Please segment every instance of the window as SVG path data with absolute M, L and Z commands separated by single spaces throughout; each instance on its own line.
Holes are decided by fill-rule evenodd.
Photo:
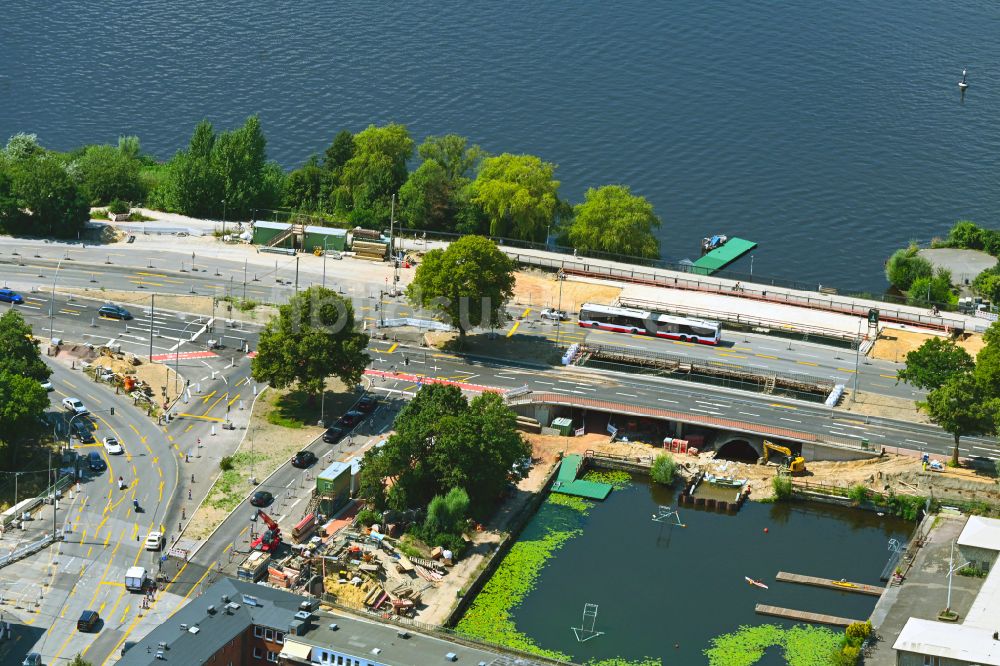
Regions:
M 267 654 L 267 661 L 277 663 L 278 656 L 277 652 L 268 651 Z
M 258 638 L 263 638 L 264 636 L 264 631 L 263 627 L 255 625 L 254 630 L 254 636 Z
M 924 666 L 940 666 L 940 658 L 936 656 L 924 655 L 923 662 Z
M 263 653 L 260 648 L 254 646 L 253 651 L 253 656 L 255 659 L 259 659 L 263 658 Z
M 274 639 L 274 630 L 270 629 L 271 628 L 266 628 L 264 632 L 264 636 L 265 640 L 269 641 L 273 641 Z
M 276 637 L 275 642 L 279 644 L 283 644 L 284 642 L 284 633 L 282 632 L 276 632 Z

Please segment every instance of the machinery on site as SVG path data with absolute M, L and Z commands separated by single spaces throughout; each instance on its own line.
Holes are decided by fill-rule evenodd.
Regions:
M 806 461 L 803 456 L 794 454 L 792 450 L 788 447 L 775 444 L 767 440 L 763 440 L 763 455 L 758 462 L 761 464 L 767 464 L 770 460 L 772 452 L 780 454 L 784 457 L 779 464 L 779 470 L 783 473 L 788 473 L 794 475 L 806 474 Z
M 258 509 L 256 515 L 265 523 L 267 527 L 251 544 L 252 550 L 257 550 L 265 552 L 274 552 L 282 543 L 280 526 L 267 514 L 262 510 Z

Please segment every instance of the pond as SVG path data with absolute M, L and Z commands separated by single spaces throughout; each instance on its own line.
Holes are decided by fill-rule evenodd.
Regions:
M 637 478 L 620 484 L 603 503 L 551 495 L 522 533 L 515 546 L 459 624 L 459 629 L 489 640 L 570 658 L 578 664 L 616 658 L 638 661 L 691 664 L 709 663 L 704 653 L 714 637 L 736 631 L 743 625 L 777 625 L 791 628 L 794 623 L 755 614 L 756 603 L 866 620 L 878 598 L 774 581 L 777 571 L 782 571 L 880 585 L 879 576 L 889 557 L 889 538 L 905 539 L 914 525 L 895 517 L 817 503 L 747 503 L 736 516 L 684 508 L 679 515 L 685 527 L 652 521 L 660 505 L 676 506 L 676 492 Z M 597 604 L 596 636 L 581 643 L 572 627 L 582 628 L 584 605 Z M 769 648 L 756 664 L 785 664 L 784 650 Z M 766 582 L 769 590 L 748 585 L 745 575 Z

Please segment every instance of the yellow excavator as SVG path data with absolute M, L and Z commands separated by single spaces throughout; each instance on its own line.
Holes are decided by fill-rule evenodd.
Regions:
M 776 444 L 764 439 L 763 444 L 764 453 L 760 461 L 762 465 L 768 463 L 772 452 L 783 454 L 784 457 L 780 465 L 780 470 L 794 475 L 806 474 L 806 462 L 804 457 L 795 455 L 790 448 Z

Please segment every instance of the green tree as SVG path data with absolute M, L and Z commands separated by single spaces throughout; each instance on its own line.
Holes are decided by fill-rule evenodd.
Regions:
M 1000 396 L 1000 323 L 995 322 L 988 328 L 983 337 L 985 345 L 977 354 L 974 371 L 974 375 L 985 396 Z
M 129 136 L 119 136 L 118 145 L 118 150 L 121 155 L 127 158 L 138 161 L 142 161 L 141 144 L 138 136 L 131 135 Z
M 984 270 L 975 277 L 972 285 L 974 289 L 978 294 L 994 303 L 1000 303 L 1000 266 L 995 266 Z
M 392 123 L 383 127 L 370 126 L 354 136 L 354 155 L 343 165 L 340 176 L 340 183 L 346 187 L 351 197 L 353 210 L 357 213 L 357 220 L 373 227 L 389 220 L 391 195 L 396 194 L 407 178 L 407 162 L 413 155 L 414 143 L 404 125 Z
M 922 405 L 932 421 L 954 437 L 954 445 L 950 464 L 957 467 L 959 460 L 959 443 L 962 436 L 978 435 L 990 432 L 994 429 L 992 416 L 985 406 L 981 389 L 975 378 L 969 372 L 952 376 L 943 384 L 929 393 L 926 400 Z
M 52 371 L 42 360 L 37 341 L 31 334 L 32 330 L 18 311 L 8 308 L 0 318 L 0 371 L 26 377 L 36 382 L 43 382 L 49 378 Z
M 915 350 L 908 352 L 905 358 L 905 367 L 897 371 L 897 381 L 904 381 L 918 388 L 931 390 L 939 388 L 954 376 L 971 373 L 975 365 L 971 356 L 963 349 L 950 340 L 938 337 L 931 337 Z
M 661 453 L 655 458 L 650 470 L 650 476 L 654 482 L 664 485 L 671 485 L 674 480 L 677 464 L 671 455 L 666 453 Z
M 135 158 L 115 147 L 108 145 L 95 145 L 87 148 L 81 158 L 74 163 L 77 177 L 83 193 L 91 205 L 98 205 L 116 199 L 138 203 L 143 197 L 143 189 L 140 177 L 141 163 Z
M 655 214 L 652 206 L 644 197 L 632 195 L 628 187 L 616 185 L 587 190 L 584 202 L 575 206 L 575 215 L 568 229 L 568 238 L 573 247 L 584 252 L 603 252 L 657 259 L 660 255 L 659 243 L 653 232 L 661 226 L 661 221 Z
M 427 514 L 423 526 L 423 534 L 430 538 L 442 533 L 456 535 L 461 534 L 468 517 L 469 497 L 465 490 L 461 488 L 452 488 L 446 496 L 436 495 L 428 505 Z
M 962 220 L 955 223 L 955 225 L 950 229 L 947 241 L 948 246 L 967 249 L 979 250 L 985 248 L 984 237 L 984 230 L 974 223 L 966 220 Z
M 435 249 L 428 252 L 418 266 L 413 280 L 407 289 L 407 298 L 415 305 L 443 313 L 463 337 L 474 327 L 498 327 L 507 317 L 505 306 L 513 294 L 514 280 L 514 262 L 499 250 L 493 242 L 480 236 L 465 236 L 443 250 Z
M 409 228 L 452 231 L 455 225 L 456 209 L 454 199 L 453 182 L 439 163 L 432 159 L 427 159 L 421 166 L 411 173 L 399 192 L 400 208 L 400 218 Z
M 945 269 L 938 269 L 932 277 L 919 277 L 913 281 L 907 294 L 907 304 L 916 306 L 929 307 L 938 303 L 949 304 L 954 300 L 952 291 L 951 272 Z
M 920 278 L 930 278 L 933 274 L 933 268 L 929 261 L 918 255 L 919 249 L 915 243 L 911 243 L 909 247 L 896 251 L 888 260 L 885 271 L 887 280 L 899 290 L 905 292 L 909 290 L 914 281 Z
M 305 165 L 288 174 L 284 190 L 283 206 L 297 210 L 316 211 L 323 209 L 324 191 L 327 181 L 330 177 L 329 172 L 319 166 L 314 155 Z
M 558 206 L 557 192 L 560 182 L 554 179 L 555 165 L 545 162 L 534 156 L 505 154 L 484 159 L 473 185 L 474 191 L 471 201 L 480 206 L 488 218 L 490 234 L 494 236 L 508 236 L 519 239 L 538 241 L 543 240 L 549 225 L 554 221 Z
M 223 132 L 218 138 L 212 150 L 212 163 L 220 175 L 225 205 L 218 201 L 215 209 L 232 219 L 250 219 L 251 209 L 259 207 L 264 189 L 264 181 L 266 158 L 266 141 L 258 117 L 254 115 L 249 117 L 241 128 L 231 131 Z
M 81 654 L 77 654 L 69 664 L 68 666 L 93 666 L 93 664 L 83 658 Z
M 10 137 L 3 152 L 4 157 L 12 163 L 14 163 L 35 158 L 44 155 L 45 149 L 40 145 L 36 134 L 19 133 Z
M 167 206 L 170 210 L 197 217 L 208 217 L 220 208 L 223 197 L 223 182 L 220 175 L 212 163 L 212 156 L 216 140 L 214 129 L 209 121 L 201 120 L 192 134 L 187 150 L 179 151 L 170 162 L 167 180 L 164 186 Z
M 4 369 L 0 371 L 0 442 L 3 452 L 0 459 L 6 469 L 13 469 L 17 466 L 22 445 L 37 431 L 39 422 L 49 404 L 47 392 L 36 379 L 12 373 Z
M 251 368 L 254 379 L 281 388 L 296 384 L 306 391 L 317 396 L 321 393 L 327 377 L 335 376 L 348 386 L 357 384 L 370 360 L 365 350 L 369 337 L 356 329 L 352 304 L 333 291 L 320 287 L 312 287 L 290 298 L 288 303 L 280 306 L 278 315 L 270 319 L 260 335 L 257 356 L 252 360 Z
M 23 213 L 19 207 L 13 188 L 13 180 L 8 169 L 2 161 L 0 161 L 0 232 L 11 233 L 20 226 Z
M 454 184 L 462 180 L 468 180 L 475 171 L 480 161 L 486 156 L 484 151 L 476 144 L 469 145 L 467 138 L 453 134 L 441 136 L 428 136 L 418 148 L 418 153 L 423 160 L 436 162 L 444 171 L 446 178 Z
M 347 130 L 341 130 L 334 138 L 330 146 L 325 150 L 324 157 L 323 167 L 332 173 L 338 178 L 345 164 L 354 156 L 355 148 L 354 135 Z
M 12 170 L 12 190 L 19 209 L 30 211 L 27 215 L 20 215 L 14 220 L 18 232 L 40 236 L 73 237 L 81 230 L 89 219 L 89 207 L 79 188 L 59 161 L 46 155 L 16 162 Z

